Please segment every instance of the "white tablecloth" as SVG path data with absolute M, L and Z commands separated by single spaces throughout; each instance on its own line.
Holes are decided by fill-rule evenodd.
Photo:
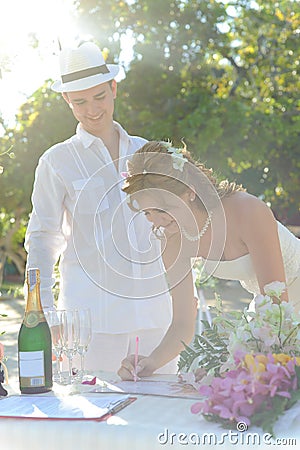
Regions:
M 276 425 L 274 430 L 276 434 L 277 441 L 257 428 L 251 428 L 243 432 L 225 430 L 218 425 L 208 422 L 200 416 L 195 415 L 190 412 L 190 407 L 196 400 L 153 396 L 149 395 L 139 395 L 136 401 L 115 415 L 109 418 L 107 422 L 55 420 L 0 419 L 0 448 L 5 450 L 152 450 L 197 448 L 202 449 L 218 448 L 223 449 L 233 449 L 248 448 L 260 450 L 273 448 L 296 449 L 300 447 L 300 404 L 287 412 Z

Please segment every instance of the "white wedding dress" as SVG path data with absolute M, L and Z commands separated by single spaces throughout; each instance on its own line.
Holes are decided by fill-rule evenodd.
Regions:
M 299 239 L 278 221 L 278 231 L 281 248 L 284 262 L 286 278 L 288 289 L 289 301 L 294 305 L 296 310 L 300 312 L 300 239 Z M 238 280 L 246 290 L 255 295 L 260 294 L 260 291 L 250 255 L 248 254 L 230 261 L 221 261 L 216 265 L 216 261 L 205 260 L 205 268 L 206 272 L 218 278 L 229 280 Z

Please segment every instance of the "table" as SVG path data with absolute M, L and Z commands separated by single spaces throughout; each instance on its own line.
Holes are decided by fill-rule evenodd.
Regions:
M 104 422 L 86 421 L 73 421 L 6 419 L 0 420 L 0 445 L 3 450 L 127 450 L 152 450 L 197 448 L 206 449 L 218 448 L 223 449 L 233 449 L 248 448 L 260 450 L 274 448 L 295 449 L 300 447 L 300 405 L 296 405 L 276 424 L 275 431 L 278 441 L 274 441 L 270 436 L 266 435 L 259 429 L 253 429 L 243 432 L 225 430 L 216 424 L 208 422 L 201 417 L 190 413 L 190 407 L 196 400 L 190 399 L 162 397 L 147 395 L 138 395 L 136 401 Z M 13 393 L 17 388 L 17 384 L 9 385 L 9 391 Z M 170 380 L 174 379 L 174 375 L 170 375 Z M 105 379 L 102 373 L 100 379 Z

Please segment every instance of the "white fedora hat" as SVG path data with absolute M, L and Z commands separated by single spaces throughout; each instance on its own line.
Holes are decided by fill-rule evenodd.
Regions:
M 59 59 L 61 79 L 56 81 L 52 84 L 51 89 L 57 92 L 63 92 L 78 91 L 90 88 L 97 85 L 108 81 L 114 79 L 119 72 L 121 68 L 119 65 L 111 64 L 106 64 L 101 51 L 97 45 L 91 42 L 87 42 L 75 49 L 64 48 L 60 53 Z

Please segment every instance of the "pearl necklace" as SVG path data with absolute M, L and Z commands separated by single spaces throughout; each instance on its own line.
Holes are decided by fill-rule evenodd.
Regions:
M 208 212 L 208 216 L 206 221 L 205 221 L 204 225 L 197 236 L 192 236 L 188 233 L 184 227 L 181 228 L 182 233 L 184 237 L 188 240 L 192 242 L 194 242 L 198 240 L 203 237 L 203 236 L 207 230 L 211 222 L 212 212 Z

